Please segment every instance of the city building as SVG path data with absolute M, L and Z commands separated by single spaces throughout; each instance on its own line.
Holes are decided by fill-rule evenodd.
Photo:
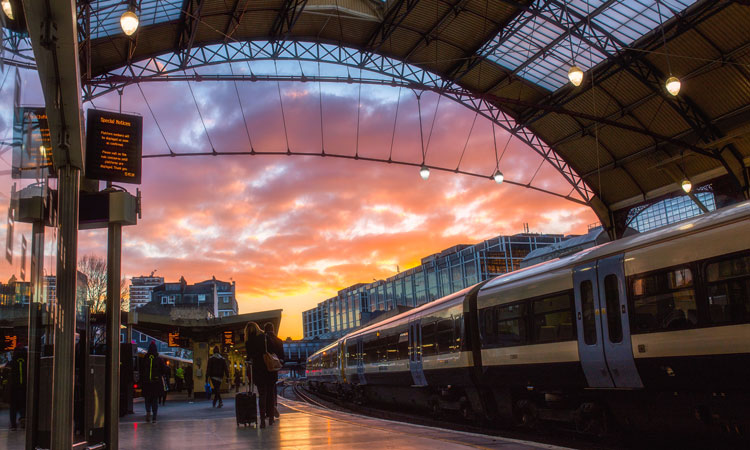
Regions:
M 164 277 L 155 277 L 153 272 L 148 276 L 131 277 L 131 284 L 129 287 L 129 293 L 130 309 L 134 310 L 150 302 L 151 300 L 151 291 L 157 286 L 164 284 Z
M 235 294 L 235 282 L 224 282 L 214 278 L 190 286 L 182 276 L 178 282 L 167 282 L 151 288 L 151 300 L 146 304 L 139 307 L 140 311 L 146 313 L 188 317 L 193 318 L 207 318 L 224 317 L 238 314 L 238 306 Z
M 522 259 L 533 250 L 563 241 L 567 237 L 557 234 L 544 234 L 522 233 L 510 236 L 498 236 L 474 245 L 457 245 L 422 259 L 420 265 L 397 274 L 385 280 L 378 280 L 367 284 L 359 283 L 340 290 L 336 296 L 325 300 L 312 309 L 303 312 L 303 339 L 319 338 L 324 339 L 339 337 L 367 322 L 377 313 L 403 307 L 407 308 L 416 307 L 458 291 L 474 284 L 520 268 Z

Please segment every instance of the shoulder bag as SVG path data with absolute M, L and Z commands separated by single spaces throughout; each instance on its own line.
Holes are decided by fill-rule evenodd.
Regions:
M 267 337 L 268 336 L 264 335 L 265 352 L 263 356 L 263 359 L 266 367 L 269 372 L 276 372 L 280 370 L 282 366 L 281 362 L 275 354 L 268 352 L 267 347 Z

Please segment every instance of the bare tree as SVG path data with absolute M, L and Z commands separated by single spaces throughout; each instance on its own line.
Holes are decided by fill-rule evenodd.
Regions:
M 106 308 L 107 292 L 107 264 L 105 258 L 90 254 L 83 257 L 78 263 L 78 270 L 87 277 L 86 285 L 79 287 L 78 295 L 85 300 L 89 306 L 92 313 L 104 312 Z M 125 277 L 120 282 L 120 294 L 121 310 L 129 310 L 129 293 Z

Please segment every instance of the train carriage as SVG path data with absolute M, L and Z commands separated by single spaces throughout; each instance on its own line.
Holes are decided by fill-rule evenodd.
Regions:
M 747 435 L 750 368 L 750 202 L 745 202 L 649 232 L 601 245 L 567 257 L 509 273 L 347 335 L 341 341 L 340 377 L 328 381 L 370 394 L 370 400 L 389 398 L 394 402 L 432 407 L 450 409 L 470 407 L 476 415 L 492 420 L 512 420 L 528 424 L 543 419 L 575 422 L 580 430 L 605 430 L 611 421 L 636 428 L 663 427 L 701 433 L 717 429 Z

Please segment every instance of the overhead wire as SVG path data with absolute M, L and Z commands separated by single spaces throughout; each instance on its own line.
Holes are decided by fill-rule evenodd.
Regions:
M 402 87 L 400 85 L 398 91 L 396 110 L 395 113 L 393 129 L 389 155 L 388 161 L 391 161 L 393 152 L 395 138 L 396 128 L 399 110 L 400 104 L 400 100 Z
M 208 141 L 211 148 L 212 152 L 217 153 L 211 139 L 206 125 L 199 107 L 199 105 L 195 96 L 193 90 L 191 86 L 190 81 L 187 81 L 187 84 L 198 113 L 200 120 L 202 124 Z M 186 73 L 185 74 L 187 77 Z
M 244 109 L 236 80 L 233 80 L 234 85 L 243 120 L 243 125 L 244 125 L 250 146 L 251 151 L 254 151 L 254 145 L 253 145 L 246 117 L 244 111 Z M 232 66 L 232 62 L 229 63 L 230 72 L 234 75 Z
M 291 151 L 289 141 L 286 121 L 285 114 L 282 97 L 280 86 L 280 82 L 277 80 L 277 90 L 280 104 L 280 108 L 282 117 L 282 121 L 285 139 L 288 154 Z M 274 66 L 277 77 L 278 75 L 278 70 L 276 61 L 274 58 Z
M 136 84 L 147 107 L 161 135 L 165 142 L 170 153 L 173 157 L 175 154 L 170 145 L 151 107 L 140 85 L 140 83 L 136 83 Z

